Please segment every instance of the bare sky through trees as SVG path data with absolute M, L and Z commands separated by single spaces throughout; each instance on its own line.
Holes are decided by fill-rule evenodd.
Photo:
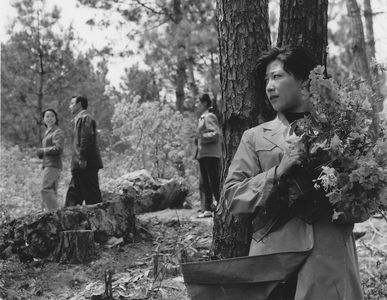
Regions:
M 122 50 L 130 48 L 129 41 L 125 36 L 128 31 L 127 26 L 123 28 L 112 26 L 105 28 L 87 25 L 86 21 L 92 18 L 101 19 L 105 17 L 101 11 L 79 5 L 76 0 L 68 0 L 64 1 L 58 0 L 47 0 L 45 5 L 49 8 L 56 4 L 62 11 L 61 24 L 65 27 L 72 24 L 79 37 L 82 41 L 79 46 L 79 50 L 87 49 L 91 46 L 101 49 L 108 45 L 112 46 L 115 52 L 119 53 Z M 387 64 L 387 31 L 384 29 L 387 28 L 387 3 L 383 0 L 372 0 L 373 11 L 378 13 L 374 17 L 374 26 L 376 46 L 376 56 L 379 63 Z M 136 62 L 141 63 L 141 57 L 136 56 L 122 57 L 117 55 L 110 58 L 108 78 L 114 86 L 118 86 L 122 75 L 124 74 L 124 68 Z M 1 22 L 0 31 L 1 41 L 7 40 L 6 29 L 9 23 L 9 19 L 15 16 L 15 12 L 11 6 L 12 0 L 2 0 L 0 10 L 0 18 Z M 334 21 L 330 21 L 328 25 L 333 31 L 337 30 L 338 23 Z M 275 8 L 277 0 L 270 1 L 270 6 Z M 115 17 L 119 23 L 119 14 L 110 16 L 110 19 Z M 333 0 L 329 2 L 335 3 L 338 0 Z M 333 47 L 329 51 L 336 51 Z M 361 6 L 363 1 L 358 1 Z M 135 42 L 132 47 L 136 47 Z

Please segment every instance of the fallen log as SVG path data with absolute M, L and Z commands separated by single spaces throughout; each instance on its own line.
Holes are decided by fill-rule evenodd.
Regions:
M 94 233 L 94 240 L 99 243 L 102 243 L 112 236 L 119 237 L 123 237 L 126 242 L 131 241 L 135 232 L 134 197 L 129 194 L 124 194 L 114 201 L 109 201 L 93 205 L 77 206 L 59 209 L 55 211 L 22 217 L 5 224 L 0 227 L 0 257 L 6 258 L 9 254 L 9 247 L 11 246 L 12 252 L 17 254 L 22 261 L 28 261 L 34 258 L 55 260 L 55 252 L 60 242 L 60 233 L 64 231 L 79 230 L 92 230 Z
M 188 194 L 189 190 L 187 183 L 183 178 L 162 179 L 153 177 L 145 170 L 139 170 L 134 172 L 128 173 L 114 180 L 114 183 L 109 191 L 103 191 L 103 199 L 110 200 L 116 199 L 120 194 L 125 193 L 133 195 L 136 199 L 134 205 L 134 212 L 137 214 L 162 210 L 169 208 L 181 208 Z

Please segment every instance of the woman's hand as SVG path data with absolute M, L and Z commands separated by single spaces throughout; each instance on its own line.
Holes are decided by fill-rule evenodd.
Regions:
M 297 146 L 292 147 L 287 151 L 285 153 L 280 163 L 277 168 L 277 176 L 280 177 L 286 174 L 292 169 L 296 166 L 304 167 L 307 163 L 308 162 L 308 158 L 306 152 L 305 147 L 300 145 L 301 144 L 297 144 Z
M 38 157 L 38 158 L 43 159 L 44 154 L 44 150 L 41 148 L 39 148 L 36 153 Z

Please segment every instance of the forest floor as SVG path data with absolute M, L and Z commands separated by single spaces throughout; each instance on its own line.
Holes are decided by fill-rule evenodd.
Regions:
M 16 258 L 6 261 L 0 261 L 0 299 L 70 299 L 74 300 L 89 299 L 103 299 L 100 295 L 104 294 L 107 281 L 114 299 L 188 299 L 177 259 L 179 250 L 183 248 L 197 259 L 204 259 L 208 254 L 212 237 L 212 218 L 198 219 L 196 209 L 185 210 L 167 210 L 139 215 L 138 220 L 140 238 L 135 242 L 125 245 L 122 240 L 113 238 L 106 244 L 99 247 L 98 257 L 90 263 L 81 265 L 63 264 L 41 261 L 22 263 Z M 366 231 L 366 235 L 357 241 L 361 277 L 366 299 L 387 299 L 387 222 L 379 219 L 372 219 L 356 226 L 356 231 Z M 111 280 L 105 280 L 105 274 L 112 274 Z
M 212 234 L 212 218 L 198 219 L 196 209 L 167 210 L 143 214 L 138 216 L 139 238 L 134 243 L 124 244 L 122 239 L 112 238 L 107 244 L 99 246 L 98 257 L 90 263 L 78 265 L 72 264 L 60 264 L 41 260 L 22 264 L 16 256 L 6 261 L 0 260 L 0 299 L 70 299 L 74 300 L 93 299 L 103 299 L 97 295 L 105 294 L 105 273 L 112 274 L 111 285 L 113 299 L 188 299 L 179 266 L 177 254 L 182 247 L 191 251 L 190 255 L 199 259 L 206 257 L 211 244 Z

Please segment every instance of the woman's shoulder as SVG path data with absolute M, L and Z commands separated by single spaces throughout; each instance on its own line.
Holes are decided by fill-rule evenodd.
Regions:
M 272 129 L 277 127 L 278 126 L 277 122 L 279 122 L 275 119 L 270 121 L 269 121 L 258 125 L 246 130 L 243 134 L 242 139 L 244 142 L 249 144 L 253 148 L 261 147 L 261 146 L 266 144 L 267 142 L 265 138 L 263 137 L 265 136 L 268 129 Z
M 60 128 L 58 127 L 57 126 L 53 132 L 55 134 L 57 134 L 64 135 L 64 131 Z
M 206 118 L 210 118 L 217 119 L 216 115 L 212 112 L 208 112 L 203 116 Z
M 259 133 L 263 132 L 265 127 L 268 123 L 272 122 L 273 121 L 269 121 L 258 125 L 248 129 L 244 131 L 243 135 L 247 137 L 247 138 L 250 137 L 254 136 L 258 133 Z

